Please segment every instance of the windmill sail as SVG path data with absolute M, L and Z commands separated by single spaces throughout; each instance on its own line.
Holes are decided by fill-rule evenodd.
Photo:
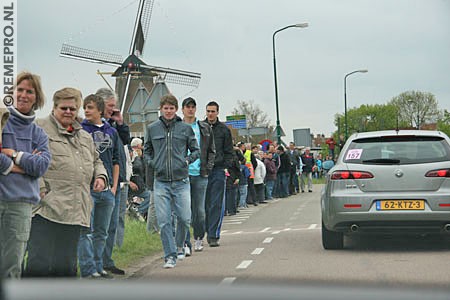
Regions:
M 142 55 L 145 42 L 147 38 L 153 8 L 154 0 L 140 0 L 138 12 L 136 19 L 134 28 L 133 35 L 130 47 L 129 55 L 136 54 L 137 51 L 139 55 Z
M 93 50 L 78 47 L 67 44 L 63 44 L 61 49 L 60 56 L 75 59 L 82 60 L 95 63 L 108 64 L 108 65 L 117 66 L 122 64 L 123 60 L 122 56 Z
M 119 95 L 118 104 L 123 115 L 126 110 L 134 94 L 137 87 L 137 82 L 143 81 L 148 87 L 149 91 L 154 84 L 154 77 L 159 78 L 165 82 L 194 87 L 198 87 L 201 77 L 200 73 L 193 72 L 176 69 L 148 65 L 140 59 L 143 52 L 149 29 L 154 0 L 140 0 L 132 36 L 129 53 L 128 57 L 124 60 L 121 56 L 82 48 L 63 43 L 60 56 L 96 63 L 100 63 L 114 66 L 117 68 L 112 76 L 116 77 L 116 91 Z

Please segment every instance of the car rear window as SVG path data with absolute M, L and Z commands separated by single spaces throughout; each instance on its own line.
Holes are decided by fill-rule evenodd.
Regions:
M 413 164 L 437 162 L 446 161 L 450 161 L 450 147 L 444 138 L 436 137 L 414 136 L 387 136 L 385 137 L 363 138 L 352 141 L 344 156 L 344 162 L 348 163 L 365 164 Z

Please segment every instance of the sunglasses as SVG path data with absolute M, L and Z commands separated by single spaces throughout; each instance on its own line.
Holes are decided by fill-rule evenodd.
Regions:
M 60 111 L 65 111 L 70 110 L 71 112 L 75 112 L 77 109 L 74 107 L 58 107 L 58 109 L 62 110 Z

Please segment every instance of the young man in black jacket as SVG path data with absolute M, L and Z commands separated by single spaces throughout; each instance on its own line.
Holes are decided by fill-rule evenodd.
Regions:
M 233 146 L 231 133 L 228 127 L 218 119 L 219 109 L 219 104 L 214 101 L 207 103 L 206 110 L 207 119 L 205 120 L 211 127 L 213 132 L 216 152 L 214 167 L 208 179 L 208 183 L 206 195 L 206 221 L 207 239 L 208 243 L 211 247 L 215 247 L 219 246 L 220 233 L 224 212 L 223 206 L 225 194 L 225 185 L 227 168 L 231 167 L 233 151 Z

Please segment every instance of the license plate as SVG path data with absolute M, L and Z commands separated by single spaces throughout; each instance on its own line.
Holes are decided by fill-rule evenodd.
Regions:
M 376 202 L 376 209 L 379 210 L 423 210 L 425 209 L 424 200 L 380 200 Z

